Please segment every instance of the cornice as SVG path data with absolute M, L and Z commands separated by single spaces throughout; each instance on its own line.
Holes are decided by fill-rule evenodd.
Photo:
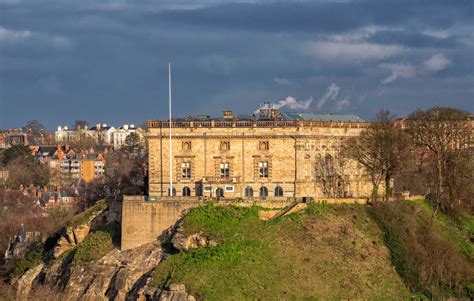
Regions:
M 189 139 L 202 139 L 206 140 L 227 139 L 275 139 L 304 139 L 327 138 L 341 138 L 352 137 L 352 135 L 339 135 L 335 134 L 321 135 L 278 135 L 280 134 L 272 135 L 243 135 L 239 134 L 225 135 L 207 135 L 180 135 L 172 136 L 172 139 L 180 140 Z M 160 135 L 149 135 L 147 139 L 160 139 Z M 161 139 L 169 139 L 169 135 L 161 135 Z

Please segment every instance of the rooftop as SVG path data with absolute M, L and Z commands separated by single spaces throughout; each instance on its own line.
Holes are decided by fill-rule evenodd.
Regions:
M 340 115 L 326 114 L 304 113 L 297 113 L 285 112 L 280 114 L 284 115 L 284 119 L 289 120 L 303 120 L 324 121 L 347 122 L 366 122 L 359 117 L 354 115 Z
M 319 114 L 313 113 L 280 112 L 276 109 L 263 108 L 251 115 L 233 114 L 233 111 L 224 111 L 223 117 L 213 117 L 206 115 L 190 115 L 183 118 L 173 118 L 172 127 L 262 127 L 287 127 L 309 125 L 307 126 L 350 127 L 360 127 L 367 122 L 357 116 L 353 115 Z M 169 127 L 168 119 L 163 121 L 149 121 L 148 125 L 150 128 Z

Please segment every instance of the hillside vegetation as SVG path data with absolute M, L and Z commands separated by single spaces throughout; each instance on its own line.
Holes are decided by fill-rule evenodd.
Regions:
M 176 223 L 180 234 L 185 239 L 197 235 L 215 243 L 181 252 L 174 250 L 176 233 L 162 242 L 164 250 L 157 243 L 122 252 L 115 249 L 118 240 L 119 228 L 115 221 L 104 224 L 90 232 L 85 239 L 56 259 L 51 258 L 51 242 L 32 250 L 19 263 L 13 275 L 17 277 L 41 263 L 46 264 L 40 273 L 22 280 L 33 287 L 30 298 L 46 295 L 61 297 L 70 295 L 77 299 L 80 295 L 117 300 L 144 285 L 152 269 L 151 281 L 147 281 L 147 290 L 154 291 L 156 287 L 167 288 L 173 283 L 185 284 L 187 292 L 200 300 L 333 300 L 345 299 L 388 300 L 424 299 L 443 300 L 451 298 L 472 299 L 474 285 L 473 221 L 472 216 L 463 216 L 455 221 L 439 212 L 430 223 L 433 211 L 426 201 L 380 202 L 373 206 L 355 205 L 329 205 L 325 203 L 311 203 L 303 210 L 272 220 L 264 221 L 259 219 L 259 211 L 265 209 L 255 206 L 248 208 L 228 206 L 217 206 L 210 204 L 190 210 L 181 222 Z M 78 225 L 104 204 L 99 204 L 73 218 L 69 224 Z M 59 279 L 67 279 L 64 285 L 58 286 Z M 14 296 L 8 288 L 3 296 Z M 124 267 L 128 269 L 116 276 Z M 134 286 L 122 286 L 129 282 Z
M 440 212 L 436 214 L 434 220 L 431 221 L 433 211 L 430 205 L 424 200 L 411 201 L 380 203 L 370 209 L 371 214 L 384 231 L 384 240 L 391 252 L 391 259 L 397 271 L 402 277 L 406 285 L 413 291 L 422 292 L 427 298 L 443 299 L 454 296 L 468 298 L 474 298 L 474 258 L 472 236 L 473 238 L 473 218 L 464 216 L 455 222 L 447 216 Z
M 356 298 L 373 299 L 393 299 L 408 298 L 412 296 L 390 263 L 390 255 L 382 239 L 382 232 L 363 206 L 348 205 L 330 206 L 323 204 L 312 204 L 303 212 L 290 215 L 273 221 L 261 221 L 258 217 L 258 207 L 246 208 L 207 206 L 191 210 L 184 220 L 184 229 L 189 234 L 200 232 L 219 242 L 217 246 L 197 249 L 173 255 L 158 265 L 154 275 L 154 284 L 161 287 L 169 283 L 184 283 L 190 293 L 200 299 L 213 300 L 275 300 L 279 299 L 302 300 Z

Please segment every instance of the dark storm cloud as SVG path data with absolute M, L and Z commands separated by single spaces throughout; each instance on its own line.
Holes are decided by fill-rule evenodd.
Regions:
M 472 12 L 468 9 L 473 6 L 471 1 L 400 1 L 369 1 L 287 2 L 283 3 L 279 2 L 255 4 L 227 4 L 202 8 L 193 10 L 169 10 L 159 13 L 158 16 L 172 22 L 179 24 L 188 24 L 215 27 L 273 31 L 334 32 L 348 31 L 359 27 L 373 24 L 390 26 L 395 25 L 421 24 L 425 26 L 442 27 L 448 27 L 458 22 L 468 21 L 472 16 Z
M 0 128 L 23 125 L 28 119 L 39 119 L 50 127 L 80 119 L 117 124 L 123 122 L 140 122 L 150 118 L 166 118 L 167 62 L 173 60 L 175 115 L 199 113 L 216 114 L 227 108 L 247 113 L 252 111 L 263 101 L 279 101 L 291 95 L 298 100 L 315 99 L 310 109 L 325 112 L 355 113 L 367 118 L 382 106 L 394 109 L 396 114 L 404 114 L 414 109 L 431 105 L 452 104 L 473 111 L 473 72 L 472 54 L 474 50 L 472 1 L 316 1 L 308 2 L 244 1 L 237 3 L 222 1 L 113 1 L 0 0 Z

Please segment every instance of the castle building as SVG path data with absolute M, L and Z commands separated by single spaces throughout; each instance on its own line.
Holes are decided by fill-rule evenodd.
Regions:
M 344 115 L 327 115 L 283 113 L 271 108 L 261 108 L 258 114 L 251 116 L 239 116 L 225 110 L 223 118 L 193 117 L 173 119 L 171 126 L 172 130 L 171 148 L 172 183 L 173 187 L 170 192 L 170 158 L 169 121 L 149 121 L 146 135 L 149 152 L 149 195 L 151 199 L 169 196 L 184 197 L 256 198 L 279 199 L 310 197 L 318 198 L 333 197 L 365 197 L 370 195 L 371 187 L 369 179 L 355 162 L 346 160 L 340 155 L 341 145 L 349 137 L 356 136 L 369 125 L 356 116 Z

